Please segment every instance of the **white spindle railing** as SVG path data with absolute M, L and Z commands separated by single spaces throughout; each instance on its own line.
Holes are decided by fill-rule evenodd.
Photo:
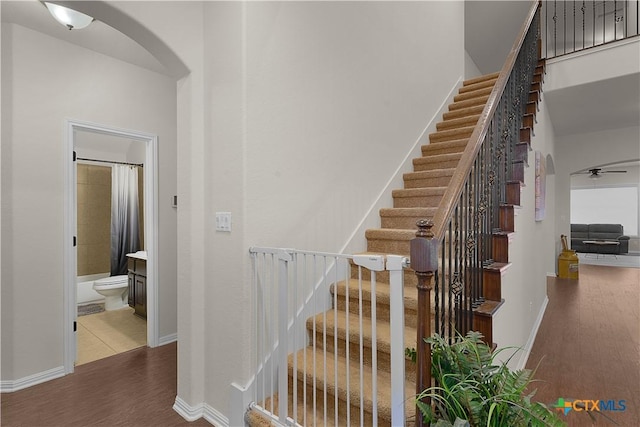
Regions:
M 392 425 L 405 425 L 405 368 L 403 270 L 408 264 L 407 258 L 399 256 L 363 255 L 347 255 L 274 248 L 251 248 L 253 274 L 255 373 L 253 409 L 270 418 L 272 422 L 283 425 L 353 425 L 378 424 L 378 378 L 377 287 L 387 285 L 377 282 L 377 273 L 388 270 L 390 291 L 391 363 L 390 368 Z M 362 299 L 368 288 L 370 292 L 370 305 Z M 356 281 L 357 293 L 350 290 L 349 281 Z M 352 406 L 359 406 L 359 414 L 352 414 Z M 357 347 L 353 342 L 348 338 L 358 336 Z M 342 286 L 344 295 L 337 295 Z M 369 328 L 371 338 L 365 339 Z M 340 323 L 345 330 L 339 331 Z

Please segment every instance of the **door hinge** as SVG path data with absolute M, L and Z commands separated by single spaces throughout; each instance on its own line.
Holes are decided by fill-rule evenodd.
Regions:
M 77 155 L 75 151 L 73 151 L 73 161 L 75 162 L 77 158 Z
M 77 237 L 75 236 L 73 236 L 73 247 L 76 247 L 77 245 Z
M 77 321 L 74 321 L 73 324 L 73 331 L 76 332 L 77 330 Z

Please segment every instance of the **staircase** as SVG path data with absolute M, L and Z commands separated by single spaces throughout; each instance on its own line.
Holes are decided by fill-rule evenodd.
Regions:
M 404 188 L 393 191 L 394 207 L 380 210 L 381 228 L 366 230 L 367 253 L 409 255 L 410 242 L 415 236 L 417 220 L 433 219 L 460 159 L 498 77 L 498 72 L 465 81 L 437 127 L 437 132 L 429 135 L 430 143 L 422 147 L 422 156 L 413 160 L 413 171 L 404 175 Z M 337 358 L 327 357 L 327 365 L 316 367 L 315 393 L 322 396 L 325 390 L 329 396 L 326 401 L 334 405 L 336 395 L 341 418 L 346 413 L 347 393 L 341 381 L 345 381 L 347 347 L 353 363 L 359 361 L 360 333 L 365 344 L 364 361 L 370 366 L 371 358 L 371 317 L 366 318 L 361 333 L 357 321 L 358 302 L 354 297 L 357 293 L 356 269 L 352 269 L 354 280 L 335 284 L 330 291 L 337 294 L 337 306 L 328 312 L 320 314 L 307 320 L 308 336 L 316 344 L 289 356 L 289 381 L 292 388 L 294 361 L 297 371 L 296 376 L 299 390 L 303 388 L 303 378 L 307 377 L 307 402 L 298 401 L 298 408 L 312 408 L 310 398 L 314 392 L 310 373 L 304 371 L 303 366 L 313 366 L 314 357 L 320 361 L 326 343 L 328 352 L 337 353 Z M 509 233 L 513 232 L 513 214 L 523 181 L 509 182 L 509 199 L 501 208 L 501 220 L 506 228 L 494 235 L 495 244 L 494 262 L 486 266 L 483 273 L 486 283 L 485 302 L 474 312 L 474 326 L 484 334 L 488 342 L 492 343 L 491 318 L 502 302 L 500 291 L 500 277 L 508 265 L 508 250 L 503 249 L 500 242 L 508 242 Z M 376 301 L 377 318 L 378 404 L 378 425 L 390 425 L 390 371 L 389 294 L 388 275 L 381 271 L 377 276 Z M 404 278 L 405 322 L 405 347 L 416 347 L 417 292 L 415 272 L 405 268 Z M 365 425 L 372 425 L 371 388 L 371 374 L 364 377 L 364 389 L 360 390 L 357 378 L 351 378 L 350 415 L 351 424 L 360 424 L 360 395 L 365 395 L 363 411 Z M 410 397 L 415 395 L 415 364 L 407 359 L 405 393 L 407 398 L 406 413 L 410 420 L 415 413 L 415 405 Z M 527 163 L 528 143 L 535 117 L 537 96 L 532 94 L 531 127 L 520 132 L 525 140 L 514 164 L 514 169 L 524 168 Z M 303 420 L 323 420 L 324 408 L 319 402 L 314 413 L 309 409 L 306 415 L 298 414 L 298 424 L 305 425 Z M 247 417 L 250 426 L 269 425 L 269 420 L 252 410 Z M 370 282 L 365 281 L 362 296 L 362 307 L 370 307 L 371 301 Z M 349 311 L 355 315 L 349 317 L 351 323 L 347 333 L 345 309 L 345 296 L 350 295 Z M 332 380 L 337 369 L 339 373 L 337 385 Z M 338 418 L 338 425 L 346 425 L 347 419 Z M 335 425 L 335 419 L 329 419 L 326 425 Z M 328 414 L 334 414 L 332 408 L 326 408 Z M 338 345 L 334 345 L 335 333 Z M 541 68 L 537 78 L 542 76 Z
M 434 239 L 443 247 L 438 253 L 438 271 L 434 278 L 434 293 L 417 289 L 418 278 L 410 268 L 404 268 L 404 347 L 416 347 L 419 326 L 421 337 L 436 333 L 451 338 L 471 330 L 479 331 L 489 345 L 493 345 L 493 316 L 504 301 L 501 295 L 502 275 L 509 266 L 509 241 L 515 230 L 514 216 L 520 200 L 544 74 L 544 61 L 540 59 L 539 3 L 532 8 L 501 72 L 466 80 L 433 133 L 429 135 L 429 144 L 422 147 L 422 156 L 413 160 L 413 171 L 403 175 L 404 187 L 393 191 L 393 207 L 380 210 L 380 228 L 366 230 L 367 255 L 401 255 L 409 258 L 418 220 L 433 220 Z M 304 390 L 288 397 L 288 408 L 296 407 L 295 415 L 289 408 L 287 416 L 300 425 L 391 425 L 390 307 L 389 272 L 376 272 L 375 304 L 367 270 L 351 265 L 351 279 L 330 283 L 331 309 L 306 319 L 307 347 L 288 355 L 288 390 Z M 429 384 L 424 372 L 416 372 L 416 364 L 405 359 L 406 424 L 414 424 L 416 383 Z M 273 419 L 265 414 L 277 415 L 277 393 L 258 405 L 267 411 L 249 410 L 246 419 L 250 426 L 272 425 Z M 426 319 L 418 298 L 431 304 L 431 326 L 418 324 L 418 318 Z M 364 364 L 363 376 L 359 378 L 359 370 L 348 367 Z M 429 367 L 421 357 L 418 348 L 419 366 Z M 375 388 L 377 392 L 377 406 L 371 396 Z M 287 376 L 283 373 L 278 384 L 283 384 Z M 372 317 L 373 304 L 377 315 Z M 377 330 L 375 340 L 371 330 Z M 283 366 L 286 352 L 281 357 Z

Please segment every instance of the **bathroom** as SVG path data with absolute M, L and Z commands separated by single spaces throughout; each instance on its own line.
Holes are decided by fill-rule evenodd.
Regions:
M 78 321 L 76 366 L 146 345 L 147 328 L 145 316 L 135 315 L 135 309 L 129 306 L 127 277 L 129 264 L 127 253 L 137 253 L 136 259 L 146 259 L 144 248 L 144 196 L 143 167 L 145 156 L 144 143 L 114 135 L 77 130 L 74 136 L 74 147 L 76 152 L 77 196 L 77 291 Z M 136 217 L 112 222 L 112 216 L 118 212 L 125 212 Z M 119 232 L 115 229 L 121 223 L 130 225 L 126 229 Z M 115 211 L 112 215 L 112 206 L 118 206 Z

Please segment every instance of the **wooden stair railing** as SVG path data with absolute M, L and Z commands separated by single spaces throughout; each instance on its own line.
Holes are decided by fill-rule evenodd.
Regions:
M 484 107 L 452 175 L 429 227 L 433 234 L 433 240 L 440 243 L 439 265 L 435 271 L 416 270 L 415 265 L 422 264 L 411 255 L 411 265 L 418 276 L 418 300 L 430 300 L 431 276 L 435 277 L 433 288 L 435 295 L 435 331 L 430 330 L 431 321 L 418 322 L 417 371 L 416 394 L 430 386 L 430 347 L 421 343 L 434 332 L 454 340 L 457 334 L 463 335 L 470 330 L 480 331 L 489 345 L 493 345 L 492 318 L 502 303 L 500 284 L 501 273 L 509 266 L 508 243 L 510 234 L 514 232 L 514 206 L 519 205 L 520 188 L 524 181 L 524 173 L 540 95 L 544 65 L 540 60 L 540 2 L 535 1 L 532 6 L 502 69 L 486 100 Z M 431 303 L 418 304 L 418 320 L 430 312 Z M 416 426 L 423 426 L 423 418 L 416 408 Z M 424 231 L 418 230 L 416 241 Z

